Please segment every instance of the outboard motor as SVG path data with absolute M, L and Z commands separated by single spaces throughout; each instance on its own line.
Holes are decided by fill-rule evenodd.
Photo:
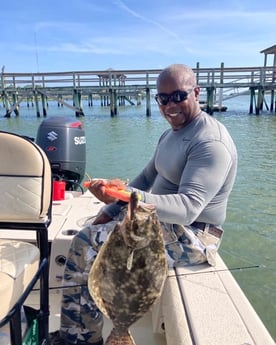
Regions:
M 86 138 L 82 123 L 73 119 L 62 117 L 52 117 L 42 121 L 38 129 L 36 143 L 44 150 L 50 162 L 54 179 L 55 180 L 62 180 L 66 182 L 66 190 L 77 190 L 78 188 L 82 189 L 81 184 L 85 174 L 86 164 Z

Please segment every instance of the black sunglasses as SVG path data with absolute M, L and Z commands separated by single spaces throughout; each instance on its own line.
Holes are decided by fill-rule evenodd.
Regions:
M 160 105 L 164 105 L 163 106 L 167 105 L 170 101 L 175 103 L 179 103 L 182 102 L 187 99 L 188 95 L 195 89 L 193 88 L 186 91 L 177 90 L 170 94 L 160 93 L 156 94 L 155 97 L 156 102 Z

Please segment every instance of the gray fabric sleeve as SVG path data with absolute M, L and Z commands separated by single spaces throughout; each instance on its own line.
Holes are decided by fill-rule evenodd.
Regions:
M 223 143 L 216 141 L 210 141 L 199 145 L 193 149 L 190 154 L 182 174 L 180 183 L 177 192 L 173 194 L 157 195 L 160 193 L 156 188 L 153 193 L 139 191 L 142 195 L 142 200 L 147 203 L 155 204 L 161 221 L 170 223 L 185 224 L 191 224 L 193 221 L 198 220 L 219 225 L 223 223 L 225 218 L 225 214 L 220 212 L 225 209 L 225 205 L 220 203 L 224 200 L 227 201 L 227 197 L 221 189 L 221 194 L 217 199 L 217 204 L 210 205 L 213 209 L 211 218 L 207 219 L 207 214 L 205 219 L 198 219 L 199 216 L 208 203 L 218 194 L 225 181 L 227 175 L 232 164 L 232 159 L 230 154 Z M 137 178 L 147 180 L 147 176 Z M 225 192 L 229 193 L 226 188 Z

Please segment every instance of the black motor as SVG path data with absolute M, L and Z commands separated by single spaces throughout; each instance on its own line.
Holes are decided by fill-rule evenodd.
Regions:
M 86 138 L 82 123 L 79 121 L 62 117 L 52 117 L 43 121 L 40 125 L 38 130 L 36 142 L 45 152 L 50 162 L 54 179 L 59 180 L 64 180 L 66 183 L 66 190 L 75 190 L 82 187 L 80 184 L 84 177 L 86 165 Z

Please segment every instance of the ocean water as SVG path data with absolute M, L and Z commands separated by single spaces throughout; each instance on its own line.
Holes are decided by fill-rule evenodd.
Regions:
M 224 226 L 225 232 L 220 251 L 221 255 L 271 334 L 276 340 L 276 252 L 275 248 L 276 240 L 276 114 L 248 115 L 249 96 L 241 96 L 225 101 L 228 111 L 212 115 L 226 125 L 237 146 L 239 157 L 239 164 L 236 182 L 229 201 L 227 219 Z M 84 101 L 83 105 L 85 116 L 80 119 L 83 123 L 85 129 L 87 144 L 87 162 L 86 171 L 92 177 L 132 179 L 139 173 L 153 153 L 160 134 L 169 126 L 160 115 L 157 107 L 153 102 L 151 117 L 146 117 L 145 105 L 119 107 L 119 114 L 111 119 L 109 108 L 101 106 L 95 102 L 93 107 L 88 107 Z M 37 118 L 35 108 L 28 108 L 25 103 L 21 103 L 19 117 L 4 118 L 5 110 L 0 104 L 0 129 L 30 136 L 35 138 L 39 125 L 45 118 Z M 55 102 L 49 102 L 48 116 L 66 116 L 76 119 L 73 111 L 65 107 L 58 107 Z

